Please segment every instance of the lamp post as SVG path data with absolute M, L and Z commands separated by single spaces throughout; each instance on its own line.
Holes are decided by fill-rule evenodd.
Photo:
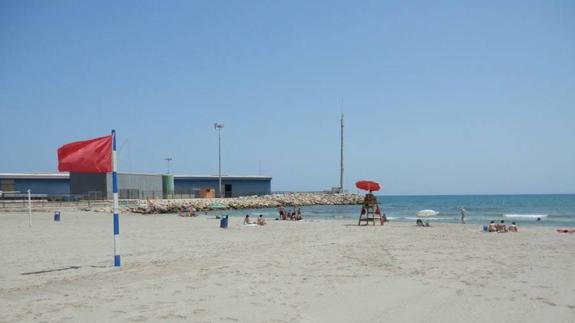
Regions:
M 222 195 L 222 186 L 221 165 L 221 130 L 224 126 L 223 124 L 219 123 L 215 123 L 214 125 L 214 129 L 218 130 L 218 195 L 221 199 Z
M 167 173 L 169 176 L 170 172 L 170 162 L 174 159 L 170 157 L 166 157 L 168 158 L 163 159 L 167 161 Z

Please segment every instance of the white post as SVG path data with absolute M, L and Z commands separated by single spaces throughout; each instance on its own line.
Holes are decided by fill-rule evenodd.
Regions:
M 121 258 L 119 250 L 119 202 L 118 191 L 117 168 L 117 163 L 116 140 L 116 134 L 115 130 L 112 130 L 113 144 L 112 156 L 113 170 L 112 175 L 113 185 L 113 215 L 114 237 L 114 267 L 121 267 Z
M 31 190 L 29 189 L 27 190 L 28 196 L 28 207 L 29 223 L 29 227 L 33 226 L 32 225 L 31 216 Z

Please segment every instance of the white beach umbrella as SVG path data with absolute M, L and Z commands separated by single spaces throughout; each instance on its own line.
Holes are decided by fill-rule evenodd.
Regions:
M 439 214 L 439 212 L 434 210 L 428 209 L 424 209 L 426 210 L 421 210 L 416 213 L 417 217 L 428 217 L 435 216 Z

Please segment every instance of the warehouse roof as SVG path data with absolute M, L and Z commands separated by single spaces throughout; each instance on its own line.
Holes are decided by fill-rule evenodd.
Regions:
M 69 173 L 0 173 L 0 179 L 69 179 L 70 177 Z M 174 178 L 178 180 L 211 180 L 218 179 L 218 175 L 174 175 Z M 222 175 L 222 179 L 233 180 L 270 180 L 273 178 L 270 176 L 250 176 L 228 175 Z M 153 174 L 131 173 L 127 173 L 121 172 L 119 174 L 147 175 L 161 175 L 159 174 Z
M 216 180 L 219 178 L 218 175 L 174 175 L 174 179 L 179 180 Z M 263 180 L 265 181 L 273 179 L 271 176 L 250 176 L 228 175 L 222 175 L 222 179 L 225 180 Z
M 0 173 L 0 179 L 69 179 L 69 173 Z

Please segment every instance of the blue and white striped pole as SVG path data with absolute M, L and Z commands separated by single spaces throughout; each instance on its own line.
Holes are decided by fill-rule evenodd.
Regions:
M 114 236 L 114 267 L 121 267 L 121 258 L 119 252 L 119 201 L 118 192 L 117 169 L 116 142 L 116 134 L 115 130 L 112 130 L 112 135 L 113 145 L 112 156 L 113 170 L 112 174 L 113 188 L 113 214 Z

